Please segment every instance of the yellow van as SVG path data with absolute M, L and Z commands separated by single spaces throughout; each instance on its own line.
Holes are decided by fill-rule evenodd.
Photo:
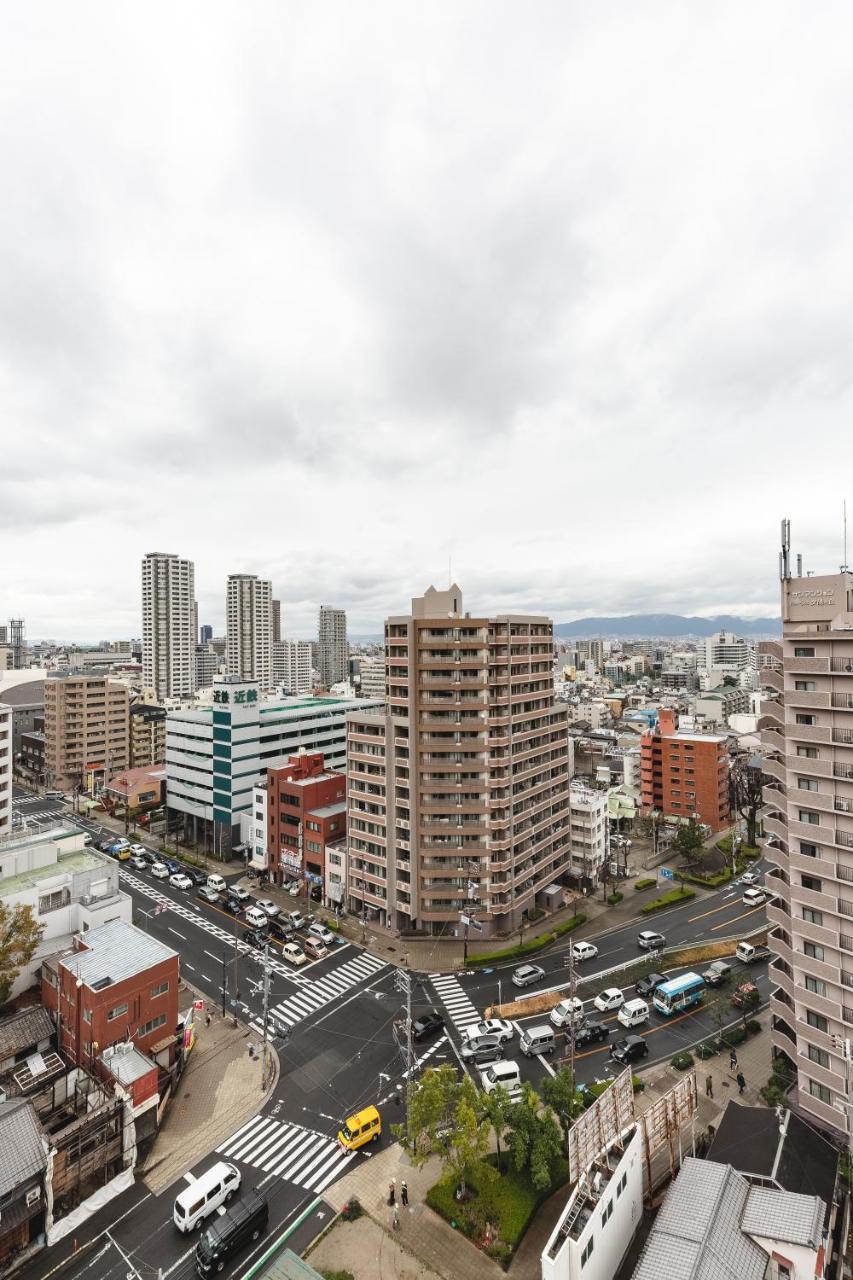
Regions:
M 344 1150 L 355 1151 L 370 1142 L 378 1140 L 381 1133 L 381 1118 L 375 1106 L 370 1106 L 349 1117 L 337 1136 L 339 1143 Z

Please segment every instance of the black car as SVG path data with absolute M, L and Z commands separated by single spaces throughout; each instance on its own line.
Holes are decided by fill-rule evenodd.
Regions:
M 417 1016 L 412 1022 L 412 1035 L 414 1040 L 421 1041 L 438 1032 L 444 1028 L 444 1018 L 434 1009 Z
M 203 872 L 196 868 L 185 864 L 180 864 L 180 871 L 190 879 L 196 887 L 207 883 L 207 873 Z
M 638 995 L 644 998 L 652 995 L 657 988 L 667 980 L 664 974 L 653 972 L 639 979 L 635 985 L 635 990 Z
M 292 940 L 296 931 L 292 925 L 286 920 L 279 917 L 270 919 L 268 926 L 268 931 L 271 936 L 281 941 L 286 942 Z
M 606 1040 L 609 1035 L 609 1028 L 602 1022 L 592 1021 L 574 1031 L 574 1045 L 576 1049 Z
M 224 910 L 233 915 L 237 916 L 242 914 L 243 910 L 243 904 L 238 900 L 227 894 L 222 900 L 220 905 Z
M 224 1210 L 221 1216 L 214 1216 L 210 1225 L 205 1228 L 196 1247 L 196 1269 L 203 1278 L 215 1271 L 222 1271 L 228 1258 L 249 1243 L 257 1240 L 266 1232 L 269 1214 L 267 1200 L 254 1188 Z
M 646 1040 L 640 1036 L 630 1035 L 612 1046 L 610 1052 L 611 1057 L 625 1064 L 632 1063 L 648 1055 L 649 1049 Z
M 261 950 L 267 945 L 268 939 L 268 934 L 266 930 L 247 930 L 242 936 L 242 940 L 252 947 Z

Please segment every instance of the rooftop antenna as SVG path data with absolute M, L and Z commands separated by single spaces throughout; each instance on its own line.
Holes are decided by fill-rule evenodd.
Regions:
M 781 581 L 790 579 L 790 522 L 788 518 L 781 520 L 781 549 L 779 557 L 779 573 Z
M 803 567 L 802 562 L 802 554 L 798 552 L 797 557 L 797 578 L 803 577 L 802 572 Z

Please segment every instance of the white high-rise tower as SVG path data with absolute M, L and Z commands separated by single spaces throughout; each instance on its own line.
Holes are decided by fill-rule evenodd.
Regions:
M 318 662 L 321 684 L 329 690 L 333 685 L 347 679 L 349 655 L 347 641 L 346 614 L 343 609 L 321 606 L 319 612 L 318 641 Z
M 191 697 L 195 691 L 195 599 L 193 562 L 168 553 L 148 553 L 142 561 L 143 644 L 143 679 L 145 687 L 154 689 L 158 699 Z
M 248 574 L 233 574 L 228 577 L 226 609 L 226 674 L 257 682 L 263 692 L 273 688 L 272 638 L 272 583 Z

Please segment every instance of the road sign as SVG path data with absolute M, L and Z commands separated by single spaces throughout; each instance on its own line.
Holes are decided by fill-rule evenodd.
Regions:
M 674 870 L 664 867 L 660 867 L 658 871 L 659 877 L 665 879 L 675 879 Z
M 464 914 L 460 914 L 460 922 L 463 926 L 468 927 L 471 923 L 471 918 Z
M 204 1011 L 205 1004 L 204 999 L 197 999 L 193 1001 L 193 1009 L 200 1011 Z

